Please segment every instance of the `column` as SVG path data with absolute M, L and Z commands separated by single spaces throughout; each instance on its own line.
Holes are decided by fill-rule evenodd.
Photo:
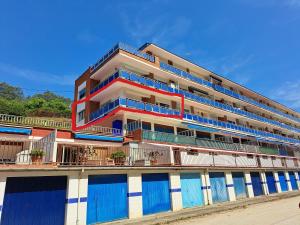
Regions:
M 141 173 L 137 172 L 129 172 L 128 175 L 128 204 L 129 210 L 128 208 L 129 215 L 128 215 L 130 219 L 134 218 L 138 218 L 143 216 L 143 212 L 142 195 L 142 180 Z
M 203 191 L 204 201 L 205 205 L 209 205 L 213 204 L 212 199 L 212 195 L 210 185 L 209 175 L 208 172 L 204 171 L 202 174 L 201 172 L 202 187 L 201 187 Z
M 6 177 L 0 177 L 0 224 L 1 222 L 1 218 L 3 207 L 5 193 L 6 181 Z
M 296 171 L 294 171 L 295 175 L 295 176 L 297 183 L 298 190 L 300 190 L 300 180 L 298 179 L 300 179 L 299 176 L 298 172 Z
M 260 177 L 263 191 L 264 195 L 268 195 L 269 193 L 267 185 L 266 177 L 265 172 L 260 172 Z
M 66 203 L 65 222 L 66 225 L 72 225 L 76 224 L 81 225 L 86 225 L 87 202 L 88 178 L 88 175 L 70 175 L 69 177 L 68 175 L 67 197 Z
M 169 147 L 170 161 L 171 165 L 175 165 L 175 162 L 173 150 L 172 146 Z
M 232 176 L 232 173 L 230 172 L 225 172 L 226 187 L 228 192 L 229 200 L 230 201 L 236 201 L 236 198 L 234 188 Z
M 289 173 L 286 171 L 284 172 L 286 183 L 287 181 L 288 191 L 292 191 L 292 188 L 289 176 Z
M 175 211 L 179 210 L 183 208 L 182 203 L 181 185 L 180 180 L 180 173 L 176 172 L 172 172 L 169 174 L 170 182 L 170 190 L 172 206 L 172 210 Z
M 249 198 L 253 198 L 254 196 L 253 188 L 251 179 L 250 172 L 246 172 L 244 173 L 245 179 L 245 183 L 247 191 L 247 193 Z
M 277 193 L 281 193 L 282 192 L 279 180 L 278 172 L 273 172 L 274 176 L 275 184 L 277 192 Z

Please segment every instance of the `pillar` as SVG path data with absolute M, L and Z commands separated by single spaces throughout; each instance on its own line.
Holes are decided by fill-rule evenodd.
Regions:
M 248 172 L 248 171 L 244 173 L 245 180 L 246 190 L 247 188 L 247 193 L 249 198 L 253 198 L 254 196 L 253 188 L 251 179 L 250 172 Z
M 170 182 L 170 190 L 172 206 L 172 210 L 175 211 L 179 210 L 183 208 L 182 203 L 181 185 L 180 180 L 180 173 L 176 172 L 172 172 L 169 174 Z
M 138 218 L 143 216 L 143 212 L 142 195 L 142 178 L 141 173 L 137 172 L 129 172 L 128 175 L 128 206 L 129 208 L 128 209 L 129 215 L 128 215 L 130 219 L 134 218 Z
M 297 171 L 293 172 L 295 173 L 295 176 L 297 183 L 298 190 L 300 190 L 300 184 L 299 175 Z
M 226 186 L 229 198 L 229 201 L 236 201 L 236 198 L 234 188 L 232 174 L 231 172 L 225 172 L 225 174 Z
M 288 189 L 288 191 L 292 191 L 292 188 L 290 180 L 289 173 L 286 171 L 284 171 L 285 179 L 287 183 Z
M 263 191 L 264 195 L 269 195 L 269 193 L 267 185 L 266 177 L 265 172 L 260 172 L 260 177 Z
M 78 175 L 72 175 L 68 176 L 67 197 L 66 204 L 65 221 L 65 225 L 86 225 L 87 202 L 88 178 L 88 175 L 80 175 L 76 174 Z
M 281 193 L 282 192 L 279 180 L 278 172 L 273 172 L 274 176 L 275 184 L 277 192 L 277 193 Z
M 201 172 L 202 187 L 201 187 L 203 192 L 204 200 L 205 205 L 211 205 L 213 203 L 212 200 L 212 196 L 209 177 L 208 171 L 206 171 L 202 173 Z
M 1 218 L 3 207 L 5 193 L 6 183 L 6 177 L 0 177 L 0 224 L 1 222 Z

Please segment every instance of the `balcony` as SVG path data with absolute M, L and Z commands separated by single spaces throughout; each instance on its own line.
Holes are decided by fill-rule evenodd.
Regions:
M 123 43 L 118 43 L 111 49 L 101 58 L 92 66 L 91 66 L 90 70 L 93 72 L 99 68 L 104 62 L 119 50 L 122 50 L 127 52 L 144 59 L 150 62 L 155 62 L 155 61 L 154 57 L 146 53 L 142 52 L 135 48 L 130 46 Z
M 119 147 L 93 146 L 86 147 L 82 146 L 75 146 L 67 145 L 62 148 L 58 153 L 58 157 L 57 161 L 58 165 L 63 166 L 97 166 L 104 167 L 108 166 L 112 167 L 119 166 L 169 166 L 171 165 L 171 160 L 170 153 L 169 149 L 157 148 L 141 148 Z
M 172 116 L 179 117 L 182 113 L 177 110 L 159 106 L 130 99 L 122 98 L 118 98 L 109 103 L 106 104 L 100 108 L 96 111 L 90 114 L 90 121 L 91 121 L 102 118 L 103 117 L 115 109 L 120 106 L 125 107 L 131 109 L 135 109 L 147 112 L 150 112 L 168 116 Z
M 213 89 L 222 93 L 240 100 L 242 100 L 249 103 L 262 108 L 266 110 L 270 111 L 284 117 L 292 120 L 296 122 L 300 122 L 300 118 L 297 118 L 291 115 L 286 114 L 281 111 L 258 102 L 252 99 L 242 95 L 218 85 L 214 84 L 211 83 L 207 81 L 192 75 L 186 72 L 167 64 L 160 62 L 160 67 L 165 70 L 169 71 L 179 76 L 205 86 Z
M 94 120 L 102 118 L 115 109 L 120 106 L 139 110 L 147 112 L 159 113 L 157 114 L 172 116 L 176 118 L 180 119 L 181 113 L 177 110 L 161 107 L 154 105 L 130 99 L 119 98 L 113 101 L 106 104 L 100 108 L 96 111 L 90 114 L 90 122 Z M 269 138 L 291 143 L 296 144 L 300 144 L 300 140 L 296 139 L 290 138 L 285 137 L 268 132 L 251 129 L 247 127 L 234 125 L 235 124 L 218 121 L 210 119 L 196 115 L 190 114 L 184 114 L 183 117 L 184 120 L 196 122 L 208 126 L 212 126 L 221 129 L 221 133 L 223 129 L 227 130 L 231 130 L 235 131 L 239 133 L 246 133 L 247 135 L 256 136 L 254 137 L 269 139 Z
M 195 121 L 195 122 L 209 126 L 212 126 L 217 128 L 233 130 L 233 131 L 245 133 L 248 135 L 257 137 L 258 138 L 267 139 L 271 138 L 272 139 L 276 139 L 280 141 L 288 142 L 294 144 L 300 144 L 300 140 L 291 138 L 289 138 L 279 135 L 263 131 L 251 129 L 247 127 L 235 125 L 235 124 L 218 121 L 210 119 L 196 115 L 190 114 L 184 114 L 184 119 L 186 120 Z
M 266 118 L 234 107 L 226 104 L 220 103 L 210 99 L 193 94 L 187 91 L 171 87 L 165 84 L 155 80 L 143 77 L 133 73 L 121 70 L 121 71 L 115 73 L 99 84 L 91 90 L 91 94 L 95 92 L 103 87 L 107 85 L 114 80 L 120 77 L 120 78 L 128 80 L 150 87 L 172 93 L 180 94 L 184 96 L 185 98 L 199 103 L 204 104 L 227 111 L 233 113 L 243 116 L 262 122 L 277 126 L 291 131 L 291 130 L 295 132 L 300 133 L 300 129 Z

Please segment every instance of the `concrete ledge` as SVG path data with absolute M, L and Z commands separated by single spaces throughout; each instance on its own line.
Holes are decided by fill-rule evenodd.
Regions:
M 115 221 L 117 222 L 103 223 L 109 225 L 141 225 L 139 224 L 148 225 L 152 225 L 167 224 L 178 221 L 183 220 L 189 219 L 220 212 L 228 211 L 240 208 L 245 208 L 248 206 L 261 203 L 274 201 L 286 198 L 290 198 L 300 196 L 300 191 L 294 191 L 292 192 L 276 194 L 267 196 L 263 196 L 252 198 L 251 199 L 247 198 L 239 200 L 233 202 L 229 202 L 217 204 L 206 206 L 184 209 L 174 212 L 169 212 L 152 215 L 137 219 L 125 220 Z

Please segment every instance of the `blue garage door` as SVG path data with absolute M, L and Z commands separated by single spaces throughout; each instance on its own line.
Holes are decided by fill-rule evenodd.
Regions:
M 89 176 L 88 183 L 88 191 L 87 214 L 87 224 L 93 224 L 101 222 L 106 222 L 129 217 L 128 216 L 127 183 L 127 175 L 121 174 L 115 174 L 113 175 L 97 175 Z
M 234 187 L 236 198 L 243 198 L 247 196 L 246 193 L 246 189 L 244 176 L 243 172 L 233 172 L 232 175 Z
M 262 185 L 259 172 L 252 172 L 250 173 L 251 177 L 251 180 L 253 188 L 254 196 L 264 195 L 263 194 L 263 192 Z
M 165 211 L 169 211 L 171 206 L 170 200 L 169 181 L 169 177 L 167 173 L 163 173 L 159 174 L 143 174 L 142 177 L 142 187 L 143 209 L 143 214 L 146 215 Z
M 214 203 L 217 202 L 223 202 L 228 201 L 228 196 L 225 179 L 224 173 L 220 172 L 213 172 L 209 173 L 212 196 L 212 199 Z
M 289 174 L 291 184 L 292 188 L 292 190 L 297 190 L 298 188 L 297 182 L 294 172 L 290 171 Z
M 273 172 L 266 172 L 265 175 L 266 173 L 266 177 L 268 189 L 270 194 L 275 193 L 277 192 L 276 188 L 275 181 L 274 177 Z
M 278 175 L 281 188 L 282 192 L 284 192 L 288 190 L 288 188 L 286 180 L 284 173 L 285 172 L 278 172 Z
M 64 225 L 65 210 L 67 177 L 61 176 L 58 177 L 21 177 L 7 178 L 7 179 L 2 216 L 1 225 Z
M 183 207 L 185 208 L 204 205 L 203 204 L 203 193 L 201 188 L 202 184 L 199 173 L 182 173 L 180 176 L 181 184 L 181 188 Z

